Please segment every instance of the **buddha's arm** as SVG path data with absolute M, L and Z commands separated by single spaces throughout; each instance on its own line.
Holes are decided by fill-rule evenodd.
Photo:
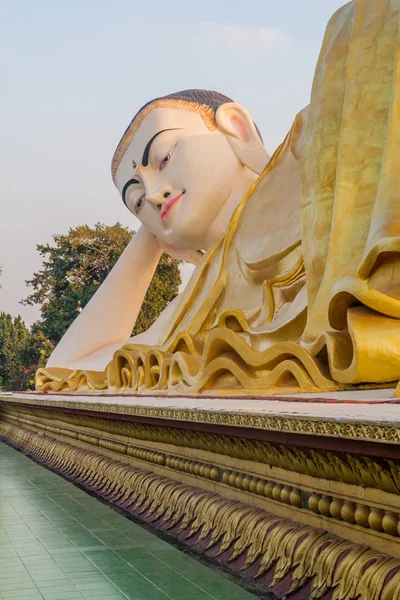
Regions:
M 80 359 L 75 363 L 70 363 L 68 367 L 73 370 L 93 370 L 97 371 L 104 370 L 116 351 L 120 349 L 126 344 L 134 344 L 155 345 L 162 344 L 170 328 L 171 318 L 181 298 L 180 294 L 171 301 L 149 329 L 135 336 L 113 344 L 105 346 L 94 352 Z
M 142 226 L 130 242 L 106 279 L 82 312 L 72 324 L 63 337 L 50 357 L 47 366 L 70 368 L 71 364 L 78 365 L 81 358 L 87 357 L 104 347 L 123 342 L 129 338 L 153 275 L 161 256 L 162 251 L 155 237 Z

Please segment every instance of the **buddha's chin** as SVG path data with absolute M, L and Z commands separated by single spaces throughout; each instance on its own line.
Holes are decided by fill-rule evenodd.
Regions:
M 195 230 L 192 226 L 188 228 L 181 228 L 173 226 L 166 232 L 164 238 L 165 242 L 177 249 L 182 250 L 196 250 L 203 249 L 204 245 L 203 236 L 199 236 L 199 232 Z

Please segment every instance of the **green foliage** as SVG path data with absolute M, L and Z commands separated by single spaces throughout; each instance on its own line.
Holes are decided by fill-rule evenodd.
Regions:
M 28 330 L 20 316 L 13 318 L 10 314 L 0 313 L 0 390 L 11 390 L 34 389 L 34 379 L 36 370 L 45 365 L 56 344 L 76 317 L 79 309 L 84 307 L 111 270 L 134 233 L 118 224 L 111 226 L 96 224 L 94 228 L 84 225 L 69 230 L 68 234 L 53 236 L 54 244 L 38 245 L 37 248 L 43 258 L 43 266 L 28 283 L 34 290 L 22 304 L 39 305 L 41 310 L 41 319 Z M 133 332 L 136 334 L 148 329 L 160 313 L 177 294 L 181 280 L 178 261 L 167 256 L 163 255 L 145 299 Z M 118 306 L 118 299 L 116 299 L 116 311 Z
M 43 333 L 35 325 L 29 330 L 23 321 L 20 316 L 14 318 L 9 314 L 2 312 L 0 315 L 0 389 L 5 390 L 11 390 L 34 389 L 34 375 L 37 368 L 44 365 L 53 348 L 52 344 L 45 337 Z
M 21 389 L 22 383 L 18 381 L 22 379 L 23 371 L 19 355 L 29 335 L 29 331 L 20 316 L 13 319 L 11 315 L 1 312 L 0 315 L 0 387 L 6 389 L 11 389 L 15 383 L 18 389 Z
M 24 368 L 23 389 L 35 389 L 35 374 L 37 369 L 45 366 L 50 355 L 54 349 L 54 345 L 46 337 L 38 324 L 34 324 L 31 328 L 28 337 L 19 354 L 19 358 Z
M 109 273 L 134 233 L 117 222 L 113 227 L 98 223 L 92 228 L 87 225 L 71 228 L 66 235 L 53 235 L 54 244 L 38 245 L 37 249 L 43 258 L 43 266 L 27 283 L 34 291 L 21 303 L 40 306 L 41 318 L 37 325 L 43 331 L 44 337 L 50 339 L 52 343 L 56 344 L 76 317 L 80 309 L 84 307 Z M 178 261 L 167 256 L 163 255 L 150 286 L 134 329 L 133 334 L 147 330 L 160 313 L 177 294 L 181 280 Z M 118 299 L 116 298 L 116 311 L 118 306 Z

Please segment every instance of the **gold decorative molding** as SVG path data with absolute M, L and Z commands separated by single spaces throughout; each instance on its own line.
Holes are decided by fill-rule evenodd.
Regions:
M 315 513 L 341 520 L 351 524 L 355 524 L 361 527 L 370 528 L 376 531 L 385 533 L 392 536 L 400 536 L 400 526 L 399 515 L 392 511 L 374 507 L 367 506 L 366 504 L 358 504 L 355 502 L 316 493 L 310 496 L 307 507 Z
M 174 533 L 195 546 L 204 540 L 207 554 L 210 549 L 229 565 L 240 556 L 244 558 L 243 573 L 258 561 L 258 577 L 273 568 L 272 589 L 291 572 L 292 578 L 286 594 L 301 589 L 307 581 L 311 581 L 310 598 L 317 600 L 330 590 L 334 590 L 334 598 L 338 600 L 395 600 L 400 597 L 400 561 L 365 547 L 348 542 L 328 533 L 270 514 L 260 509 L 139 469 L 89 451 L 84 450 L 5 422 L 0 422 L 0 433 L 2 437 L 50 467 L 73 478 L 98 494 L 166 530 L 174 529 Z
M 341 437 L 345 439 L 391 443 L 396 444 L 400 442 L 400 423 L 374 422 L 359 420 L 325 418 L 305 416 L 288 417 L 282 414 L 267 415 L 257 413 L 192 409 L 147 407 L 104 402 L 87 402 L 67 400 L 35 399 L 19 397 L 8 397 L 0 395 L 0 401 L 11 405 L 16 404 L 64 409 L 69 409 L 80 411 L 84 410 L 93 412 L 125 415 L 137 417 L 193 423 L 257 429 L 268 431 L 329 437 Z
M 396 510 L 383 503 L 376 502 L 376 506 L 370 506 L 363 496 L 365 488 L 360 488 L 360 499 L 354 494 L 354 501 L 349 500 L 349 492 L 343 498 L 332 493 L 328 495 L 320 489 L 319 480 L 315 479 L 314 486 L 318 488 L 311 493 L 301 485 L 295 486 L 277 481 L 271 478 L 260 477 L 248 472 L 226 469 L 217 464 L 210 464 L 197 460 L 138 446 L 131 443 L 106 438 L 84 432 L 41 423 L 19 416 L 7 415 L 5 422 L 11 421 L 10 425 L 19 424 L 27 426 L 35 431 L 43 431 L 82 442 L 120 454 L 213 481 L 256 495 L 299 508 L 305 509 L 324 516 L 396 537 L 400 535 L 400 516 Z M 398 505 L 400 511 L 400 499 Z
M 51 433 L 60 433 L 60 423 L 70 425 L 72 429 L 64 427 L 62 435 L 69 437 L 83 436 L 87 435 L 92 436 L 94 445 L 98 444 L 99 433 L 104 432 L 111 436 L 114 442 L 128 440 L 132 444 L 134 439 L 154 444 L 167 445 L 184 448 L 191 448 L 229 457 L 279 468 L 292 472 L 316 478 L 381 490 L 396 495 L 400 494 L 400 463 L 390 459 L 375 460 L 367 456 L 359 456 L 346 453 L 336 453 L 324 450 L 305 449 L 283 444 L 273 444 L 262 441 L 176 428 L 170 426 L 150 425 L 121 420 L 117 417 L 110 419 L 82 414 L 81 411 L 71 412 L 51 411 L 45 408 L 33 408 L 28 405 L 23 407 L 15 406 L 3 406 L 3 415 L 8 418 L 32 418 L 37 427 L 38 421 L 42 429 Z
M 370 528 L 378 532 L 383 532 L 391 536 L 400 536 L 400 515 L 392 511 L 366 505 L 340 498 L 325 495 L 319 493 L 307 494 L 300 488 L 282 484 L 273 480 L 253 477 L 247 474 L 228 470 L 222 473 L 222 480 L 225 484 L 281 502 L 300 508 L 306 508 L 318 514 L 365 528 Z

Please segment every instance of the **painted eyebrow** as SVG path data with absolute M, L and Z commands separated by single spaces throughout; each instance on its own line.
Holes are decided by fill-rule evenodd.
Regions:
M 130 179 L 124 186 L 122 192 L 122 200 L 125 205 L 126 206 L 127 206 L 126 201 L 126 193 L 128 188 L 133 184 L 139 184 L 140 182 L 139 180 L 135 179 Z
M 180 129 L 183 129 L 181 128 L 170 128 L 159 131 L 155 134 L 149 141 L 146 146 L 143 153 L 142 162 L 142 166 L 147 167 L 149 162 L 149 154 L 151 146 L 154 141 L 160 134 L 164 132 L 169 131 Z

